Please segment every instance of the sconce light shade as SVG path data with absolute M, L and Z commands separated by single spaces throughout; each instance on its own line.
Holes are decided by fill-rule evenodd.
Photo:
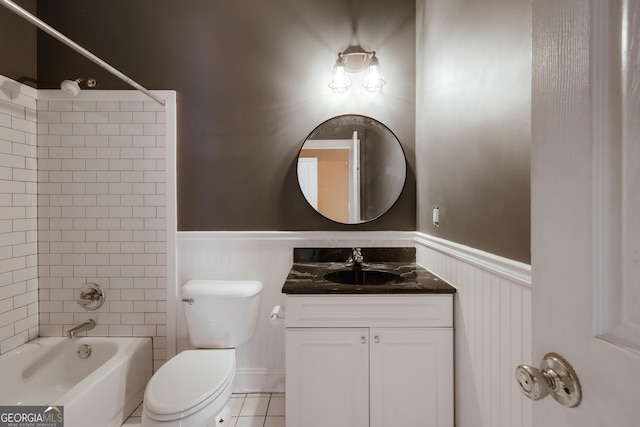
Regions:
M 380 91 L 382 87 L 386 84 L 382 74 L 379 62 L 374 52 L 367 67 L 363 78 L 362 85 L 365 90 L 369 92 L 373 92 Z
M 357 73 L 366 71 L 362 81 L 362 85 L 365 90 L 371 92 L 379 91 L 386 83 L 382 76 L 380 65 L 375 53 L 366 51 L 358 46 L 351 46 L 343 52 L 339 53 L 330 79 L 329 86 L 335 93 L 342 93 L 347 91 L 350 87 L 352 83 L 349 73 Z
M 351 78 L 349 76 L 345 66 L 345 61 L 343 55 L 340 53 L 335 63 L 329 84 L 329 87 L 336 93 L 341 93 L 345 92 L 349 89 L 352 84 Z

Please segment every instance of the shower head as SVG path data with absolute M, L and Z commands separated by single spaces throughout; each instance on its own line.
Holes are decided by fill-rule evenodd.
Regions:
M 85 82 L 87 87 L 91 88 L 96 86 L 96 80 L 92 78 L 78 78 L 74 80 L 63 80 L 60 86 L 62 91 L 66 94 L 71 96 L 75 96 L 79 95 L 81 91 L 80 87 L 80 83 Z
M 72 96 L 78 96 L 81 90 L 77 81 L 71 80 L 64 80 L 61 84 L 61 88 L 62 92 L 66 94 Z

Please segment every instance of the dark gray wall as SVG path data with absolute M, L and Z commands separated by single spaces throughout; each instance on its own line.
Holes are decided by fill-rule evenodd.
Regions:
M 0 6 L 0 74 L 35 88 L 37 84 L 36 65 L 36 50 L 37 46 L 36 41 L 36 27 L 29 23 L 7 8 Z M 14 3 L 35 15 L 36 10 L 36 0 L 14 0 Z
M 413 1 L 358 0 L 185 0 L 109 0 L 88 2 L 80 0 L 38 1 L 38 15 L 150 89 L 175 89 L 178 93 L 178 154 L 179 228 L 183 230 L 386 230 L 417 230 L 524 262 L 530 261 L 530 212 L 529 151 L 530 137 L 530 3 L 525 0 L 447 1 L 419 0 L 418 77 L 415 73 L 416 10 Z M 348 113 L 366 114 L 386 123 L 399 137 L 408 159 L 408 182 L 400 199 L 390 212 L 369 225 L 345 226 L 326 220 L 309 207 L 297 187 L 295 157 L 308 132 L 330 117 Z M 337 52 L 357 43 L 377 51 L 388 82 L 383 93 L 370 98 L 356 89 L 345 95 L 329 94 L 326 84 Z M 55 89 L 63 78 L 85 75 L 97 77 L 100 89 L 124 89 L 126 85 L 50 37 L 38 35 L 38 87 Z M 35 29 L 0 6 L 0 74 L 28 83 L 35 78 Z M 441 227 L 431 225 L 431 208 L 441 207 Z M 33 10 L 34 1 L 18 2 Z M 416 216 L 416 174 L 418 207 Z
M 177 149 L 178 225 L 179 230 L 416 230 L 414 161 L 415 129 L 415 6 L 414 0 L 233 0 L 112 0 L 94 1 L 74 0 L 38 1 L 38 16 L 149 89 L 175 89 L 178 94 L 178 145 Z M 376 118 L 394 131 L 403 145 L 409 161 L 408 181 L 398 203 L 385 215 L 370 224 L 352 226 L 336 224 L 313 211 L 299 190 L 295 173 L 296 155 L 308 133 L 326 119 L 347 113 L 363 114 Z M 55 89 L 63 79 L 90 75 L 98 80 L 98 89 L 120 89 L 128 87 L 46 34 L 38 37 L 38 87 Z M 326 85 L 338 52 L 355 43 L 368 50 L 376 50 L 388 83 L 381 94 L 363 94 L 354 77 L 354 88 L 347 94 L 332 94 Z
M 531 5 L 529 0 L 491 0 L 481 1 L 459 0 L 425 0 L 418 3 L 417 14 L 418 53 L 417 58 L 417 139 L 416 157 L 419 231 L 526 263 L 530 263 L 530 201 Z M 432 225 L 432 208 L 440 207 L 440 227 Z

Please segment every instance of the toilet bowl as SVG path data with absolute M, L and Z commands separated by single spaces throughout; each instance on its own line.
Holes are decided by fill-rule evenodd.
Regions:
M 142 427 L 209 427 L 230 425 L 230 412 L 227 403 L 233 390 L 236 371 L 235 348 L 246 342 L 253 336 L 257 321 L 262 283 L 254 281 L 190 280 L 182 288 L 181 295 L 190 345 L 198 349 L 183 351 L 165 363 L 152 377 L 146 387 L 143 402 Z
M 151 427 L 208 426 L 221 425 L 218 415 L 223 411 L 233 390 L 236 366 L 234 349 L 209 349 L 205 350 L 192 350 L 184 351 L 168 361 L 150 380 L 145 390 L 142 425 Z

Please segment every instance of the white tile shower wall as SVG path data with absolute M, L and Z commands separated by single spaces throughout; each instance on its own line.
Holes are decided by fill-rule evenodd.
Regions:
M 0 355 L 38 336 L 38 289 L 37 266 L 37 170 L 36 145 L 36 90 L 0 75 Z
M 264 284 L 256 333 L 251 341 L 237 349 L 237 363 L 236 392 L 270 391 L 275 392 L 284 392 L 284 325 L 270 323 L 269 316 L 273 307 L 284 303 L 281 290 L 292 264 L 294 247 L 348 247 L 367 246 L 371 247 L 414 246 L 414 232 L 199 232 L 178 232 L 177 237 L 177 288 L 175 294 L 179 296 L 179 287 L 190 279 L 255 279 Z M 176 323 L 177 343 L 177 352 L 188 349 L 187 334 L 183 319 L 182 304 L 177 304 L 176 316 L 167 320 Z
M 531 271 L 530 266 L 419 233 L 416 238 L 417 259 L 419 263 L 456 287 L 458 291 L 455 300 L 455 319 L 456 425 L 460 427 L 530 427 L 532 423 L 532 402 L 524 397 L 517 385 L 514 374 L 516 366 L 523 363 L 532 364 Z
M 167 255 L 165 163 L 165 108 L 152 100 L 119 100 L 55 99 L 49 96 L 38 101 L 38 203 L 40 302 L 40 336 L 61 336 L 70 328 L 90 318 L 96 319 L 97 326 L 86 334 L 92 336 L 153 336 L 155 367 L 159 366 L 166 358 L 166 293 Z M 75 302 L 81 286 L 89 282 L 97 283 L 106 289 L 106 303 L 96 311 L 86 311 Z

